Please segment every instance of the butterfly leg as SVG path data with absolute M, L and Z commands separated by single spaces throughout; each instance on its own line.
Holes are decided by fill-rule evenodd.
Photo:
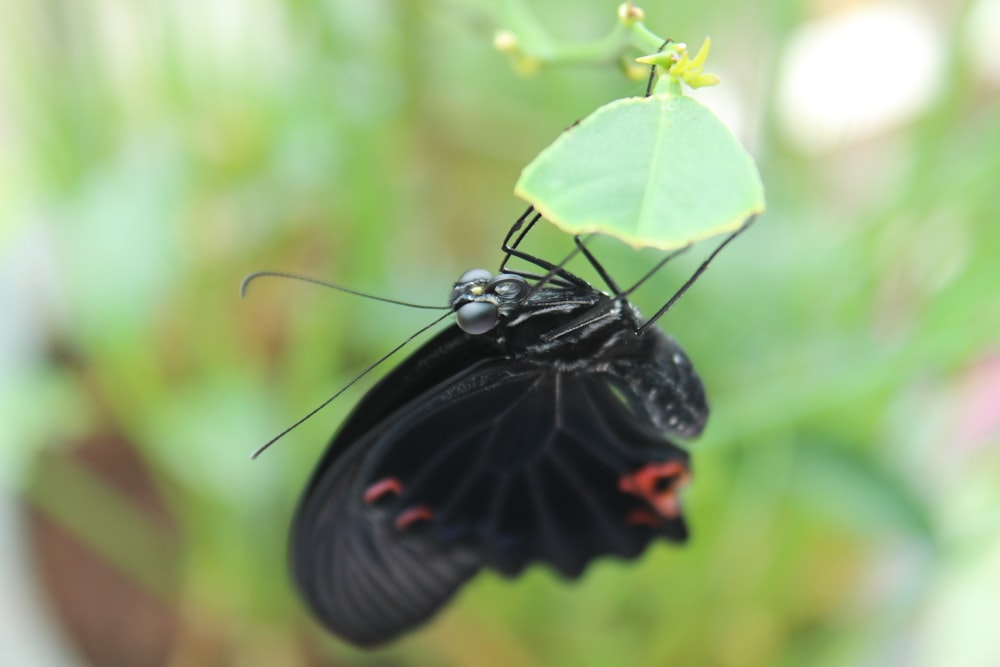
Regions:
M 657 312 L 645 323 L 639 328 L 639 331 L 651 326 L 664 314 L 670 309 L 673 305 L 694 283 L 701 274 L 707 269 L 711 262 L 718 254 L 721 250 L 751 225 L 756 216 L 751 216 L 735 231 L 723 240 L 693 274 Z
M 587 283 L 562 267 L 577 251 L 575 251 L 558 264 L 552 263 L 518 249 L 518 247 L 527 234 L 542 217 L 533 207 L 529 206 L 527 210 L 517 219 L 507 234 L 500 249 L 505 253 L 505 257 L 497 273 L 511 273 L 527 278 L 537 280 L 544 284 L 555 278 L 561 278 L 558 282 L 567 285 L 586 287 Z M 507 264 L 512 257 L 526 261 L 547 271 L 547 275 L 542 275 L 508 269 Z M 518 231 L 522 230 L 512 244 L 511 239 Z M 521 230 L 526 221 L 528 226 Z

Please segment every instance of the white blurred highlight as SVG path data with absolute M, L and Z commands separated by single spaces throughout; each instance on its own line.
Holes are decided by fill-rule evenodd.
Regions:
M 850 9 L 823 20 L 805 24 L 793 35 L 782 58 L 777 104 L 780 121 L 789 138 L 805 150 L 821 153 L 900 125 L 924 111 L 941 89 L 945 51 L 942 44 L 943 36 L 930 17 L 918 7 L 897 3 L 880 3 Z
M 978 75 L 995 85 L 1000 85 L 1000 0 L 981 0 L 973 6 L 966 19 L 965 30 L 969 53 L 975 70 Z

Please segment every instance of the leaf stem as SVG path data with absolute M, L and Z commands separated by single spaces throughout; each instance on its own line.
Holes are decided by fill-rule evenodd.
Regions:
M 719 78 L 709 74 L 702 74 L 701 68 L 708 51 L 708 40 L 695 58 L 691 59 L 684 44 L 671 43 L 653 32 L 643 23 L 644 13 L 629 1 L 618 8 L 618 19 L 606 36 L 587 42 L 566 42 L 556 39 L 540 22 L 526 0 L 504 0 L 499 12 L 509 29 L 500 31 L 495 36 L 494 43 L 497 49 L 511 56 L 517 69 L 524 74 L 535 73 L 544 65 L 587 64 L 603 64 L 614 63 L 622 66 L 627 76 L 638 77 L 645 71 L 628 58 L 630 52 L 637 52 L 645 56 L 638 61 L 658 66 L 661 79 L 672 79 L 673 83 L 665 86 L 671 94 L 681 94 L 680 80 L 693 87 L 716 84 Z M 663 89 L 665 84 L 661 81 L 656 88 Z
M 646 27 L 644 23 L 637 21 L 630 26 L 629 33 L 631 45 L 643 53 L 652 53 L 660 49 L 666 40 L 654 33 Z

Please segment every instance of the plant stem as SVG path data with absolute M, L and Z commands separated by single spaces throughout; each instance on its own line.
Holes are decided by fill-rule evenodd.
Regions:
M 651 54 L 656 52 L 664 45 L 665 39 L 657 35 L 651 31 L 641 22 L 636 22 L 631 27 L 629 31 L 631 45 L 645 54 Z
M 618 20 L 606 36 L 592 41 L 581 43 L 569 43 L 558 40 L 540 23 L 528 4 L 523 0 L 505 0 L 500 12 L 506 25 L 518 39 L 521 53 L 544 64 L 569 64 L 614 62 L 624 56 L 629 49 L 633 48 L 645 54 L 654 53 L 661 47 L 665 40 L 649 30 L 639 21 L 626 26 Z

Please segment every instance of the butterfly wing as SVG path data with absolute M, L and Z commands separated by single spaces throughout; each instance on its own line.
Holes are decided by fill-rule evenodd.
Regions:
M 688 534 L 679 510 L 677 490 L 688 478 L 688 455 L 665 439 L 653 426 L 637 419 L 600 373 L 567 372 L 526 364 L 496 362 L 474 370 L 397 419 L 380 434 L 360 473 L 371 503 L 403 534 L 420 535 L 443 548 L 477 552 L 483 564 L 513 576 L 533 561 L 543 561 L 570 577 L 578 576 L 590 561 L 602 555 L 637 556 L 657 534 L 681 542 Z
M 477 557 L 457 550 L 442 551 L 422 538 L 402 535 L 363 503 L 359 493 L 358 471 L 389 418 L 434 385 L 447 380 L 460 371 L 488 362 L 495 354 L 483 339 L 468 336 L 456 327 L 449 327 L 430 340 L 380 381 L 360 401 L 331 442 L 315 470 L 293 520 L 290 541 L 290 558 L 293 577 L 305 601 L 329 630 L 358 645 L 370 646 L 385 642 L 429 618 L 480 565 Z
M 658 534 L 677 541 L 687 538 L 675 491 L 687 476 L 687 456 L 629 410 L 606 378 L 595 373 L 558 371 L 546 366 L 487 358 L 440 382 L 375 423 L 367 416 L 378 408 L 362 404 L 335 439 L 303 500 L 292 527 L 292 564 L 298 586 L 318 617 L 334 632 L 357 644 L 370 645 L 388 641 L 427 619 L 481 566 L 489 566 L 513 576 L 533 561 L 545 561 L 569 577 L 577 576 L 593 558 L 608 554 L 634 558 Z M 379 384 L 375 395 L 401 371 L 401 384 L 409 382 L 411 369 L 400 367 Z M 367 420 L 365 435 L 352 443 L 339 442 L 343 436 L 363 431 L 355 423 Z M 469 351 L 456 341 L 448 354 L 463 358 Z M 439 358 L 439 366 L 455 367 Z
M 425 343 L 371 388 L 358 403 L 341 426 L 324 453 L 314 472 L 310 486 L 315 485 L 347 450 L 365 438 L 391 415 L 435 386 L 477 365 L 501 358 L 496 348 L 487 338 L 468 335 L 456 326 L 449 326 Z M 306 494 L 312 493 L 307 487 Z
M 404 631 L 425 621 L 480 567 L 476 555 L 456 550 L 440 550 L 424 539 L 399 533 L 391 523 L 372 513 L 358 496 L 358 471 L 362 464 L 364 447 L 350 451 L 320 477 L 303 499 L 293 523 L 291 542 L 291 563 L 294 578 L 303 597 L 318 618 L 334 633 L 357 645 L 372 646 L 391 640 Z

